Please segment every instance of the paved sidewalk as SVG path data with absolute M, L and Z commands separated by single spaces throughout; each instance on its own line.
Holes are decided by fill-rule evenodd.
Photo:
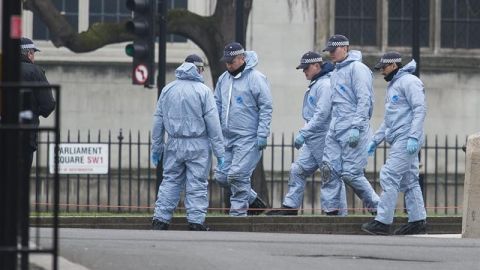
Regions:
M 33 270 L 43 270 L 52 269 L 52 256 L 50 255 L 42 255 L 36 254 L 30 256 L 30 269 Z M 58 259 L 58 269 L 63 270 L 91 270 L 79 264 L 74 263 L 70 261 L 65 258 L 60 256 Z
M 301 215 L 303 216 L 252 216 L 239 218 L 226 216 L 207 216 L 206 222 L 213 231 L 260 232 L 301 233 L 321 234 L 365 234 L 360 228 L 362 224 L 372 220 L 373 216 L 357 216 L 339 217 L 317 216 Z M 80 217 L 60 217 L 60 227 L 65 228 L 132 229 L 148 230 L 151 229 L 151 217 L 117 216 L 87 217 L 84 216 Z M 457 234 L 461 233 L 461 229 L 462 221 L 461 217 L 427 217 L 427 232 L 431 234 Z M 170 229 L 173 230 L 187 230 L 187 223 L 185 217 L 174 217 Z M 394 226 L 392 226 L 392 231 L 408 221 L 405 217 L 399 217 L 394 219 Z M 44 226 L 51 226 L 51 218 L 42 218 L 39 223 Z M 33 222 L 30 224 L 37 224 Z

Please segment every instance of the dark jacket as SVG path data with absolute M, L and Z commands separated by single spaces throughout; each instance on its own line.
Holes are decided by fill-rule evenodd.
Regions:
M 33 114 L 32 123 L 33 124 L 38 127 L 39 125 L 39 116 L 47 117 L 55 110 L 56 103 L 53 97 L 51 89 L 49 88 L 41 89 L 37 88 L 33 89 L 31 97 L 31 109 Z M 45 75 L 43 70 L 39 67 L 31 62 L 25 55 L 21 55 L 21 81 L 27 83 L 31 82 L 38 83 L 45 83 L 46 85 L 50 85 Z M 35 132 L 33 132 L 30 137 L 30 145 L 34 151 L 37 147 L 37 136 Z

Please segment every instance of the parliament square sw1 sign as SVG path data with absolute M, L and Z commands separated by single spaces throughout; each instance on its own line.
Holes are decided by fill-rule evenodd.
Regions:
M 59 174 L 108 174 L 108 144 L 96 144 L 86 143 L 82 144 L 78 143 L 63 143 L 59 145 Z M 49 172 L 53 174 L 54 172 L 54 144 L 49 144 Z

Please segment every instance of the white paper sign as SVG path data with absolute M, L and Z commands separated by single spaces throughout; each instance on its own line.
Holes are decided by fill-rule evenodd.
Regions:
M 108 144 L 95 144 L 87 143 L 83 144 L 75 143 L 64 143 L 59 145 L 59 174 L 104 174 L 108 173 Z M 53 174 L 54 172 L 54 145 L 50 143 L 49 150 L 49 172 Z

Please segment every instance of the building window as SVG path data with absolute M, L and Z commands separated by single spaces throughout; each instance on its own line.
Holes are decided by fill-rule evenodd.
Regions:
M 188 7 L 188 0 L 168 0 L 167 3 L 167 10 L 174 9 L 187 9 Z M 184 37 L 179 35 L 171 34 L 169 35 L 167 35 L 166 40 L 168 42 L 187 42 L 187 38 Z
M 128 20 L 132 15 L 131 11 L 127 9 L 125 0 L 90 0 L 87 2 L 81 1 L 81 5 L 88 4 L 88 10 L 89 8 L 88 19 L 84 18 L 86 25 L 90 25 L 96 23 L 110 22 L 113 23 L 121 23 Z M 78 32 L 79 26 L 79 0 L 51 0 L 59 12 L 64 16 L 74 30 Z M 48 28 L 43 22 L 40 17 L 33 15 L 33 39 L 38 40 L 50 40 L 51 38 Z M 166 0 L 168 9 L 180 8 L 187 9 L 188 7 L 188 0 Z M 167 42 L 186 42 L 187 38 L 177 35 L 167 35 Z
M 78 11 L 79 9 L 78 0 L 51 0 L 57 9 L 61 14 L 65 16 L 66 20 L 70 23 L 71 27 L 76 31 L 78 31 Z M 50 40 L 50 35 L 49 31 L 47 27 L 40 17 L 33 15 L 33 39 L 40 40 Z
M 391 46 L 412 46 L 412 26 L 413 0 L 390 0 L 388 3 L 388 12 L 389 16 L 388 29 L 388 44 Z M 425 47 L 429 47 L 429 29 L 430 1 L 424 0 L 419 1 L 420 5 L 420 46 Z
M 99 22 L 106 22 L 119 23 L 128 20 L 131 16 L 131 11 L 127 9 L 125 0 L 89 0 L 89 24 L 93 24 Z
M 342 34 L 348 37 L 351 45 L 358 45 L 362 46 L 367 45 L 377 45 L 377 0 L 337 0 L 335 3 L 335 34 Z
M 441 47 L 450 48 L 480 48 L 480 1 L 476 0 L 442 0 L 441 4 Z

